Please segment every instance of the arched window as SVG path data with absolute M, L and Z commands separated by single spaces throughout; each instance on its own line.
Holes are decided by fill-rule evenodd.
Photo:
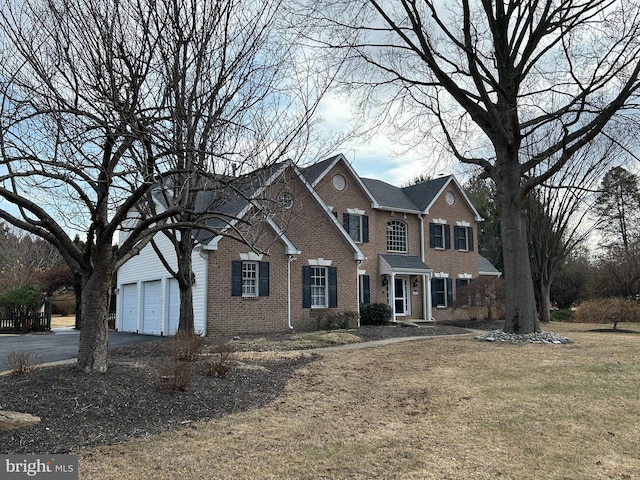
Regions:
M 387 251 L 392 252 L 396 252 L 407 253 L 407 225 L 403 222 L 395 220 L 387 222 Z

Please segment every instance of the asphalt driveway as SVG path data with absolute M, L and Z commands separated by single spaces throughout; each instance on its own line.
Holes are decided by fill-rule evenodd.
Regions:
M 73 330 L 60 330 L 50 334 L 14 335 L 0 335 L 0 372 L 10 369 L 6 362 L 7 355 L 12 351 L 36 354 L 43 363 L 77 358 L 79 342 L 79 331 Z M 108 343 L 109 349 L 122 346 L 156 340 L 162 337 L 123 332 L 110 331 L 108 335 Z

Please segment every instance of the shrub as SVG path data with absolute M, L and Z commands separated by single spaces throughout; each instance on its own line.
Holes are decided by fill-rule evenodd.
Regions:
M 392 313 L 390 305 L 383 303 L 374 303 L 370 304 L 364 304 L 360 306 L 360 315 L 361 325 L 385 325 L 390 321 Z
M 234 346 L 228 345 L 218 345 L 214 350 L 210 356 L 206 358 L 204 366 L 204 371 L 206 375 L 222 378 L 227 375 L 236 358 Z
M 337 312 L 323 313 L 316 318 L 318 330 L 330 330 L 343 329 L 356 328 L 358 324 L 358 319 L 359 315 L 357 312 L 349 311 Z
M 14 375 L 19 375 L 27 373 L 33 370 L 36 364 L 42 363 L 42 359 L 39 355 L 32 353 L 11 351 L 6 357 L 6 362 L 10 369 Z
M 171 342 L 171 350 L 175 359 L 175 360 L 192 362 L 197 360 L 205 344 L 205 339 L 197 333 L 189 331 L 178 331 L 170 342 Z
M 580 304 L 576 310 L 575 315 L 575 321 L 581 323 L 613 323 L 613 328 L 616 329 L 619 322 L 640 322 L 640 305 L 637 301 L 624 299 L 623 298 L 613 297 L 587 301 Z
M 169 392 L 182 392 L 188 390 L 191 383 L 191 371 L 189 362 L 176 360 L 167 365 L 162 371 L 156 380 L 155 383 L 156 388 L 160 391 Z
M 551 311 L 551 318 L 553 321 L 566 322 L 572 322 L 576 319 L 574 313 L 571 309 L 565 308 L 554 311 Z
M 28 330 L 32 327 L 29 324 L 29 318 L 33 316 L 40 308 L 43 302 L 43 294 L 30 287 L 21 287 L 9 291 L 0 297 L 0 306 L 4 312 L 14 323 L 15 330 Z

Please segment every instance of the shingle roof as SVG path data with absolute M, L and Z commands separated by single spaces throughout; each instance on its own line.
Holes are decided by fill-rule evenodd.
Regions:
M 372 195 L 380 207 L 400 210 L 417 211 L 418 209 L 414 203 L 408 198 L 401 188 L 394 186 L 382 181 L 373 179 L 362 178 L 362 182 Z
M 451 175 L 447 176 L 441 177 L 432 180 L 407 187 L 402 189 L 403 193 L 415 204 L 418 210 L 423 211 L 428 207 L 447 182 L 451 180 Z
M 318 178 L 340 155 L 336 155 L 334 156 L 301 169 L 302 174 L 309 183 L 313 185 Z
M 396 272 L 403 272 L 412 271 L 416 273 L 426 273 L 431 270 L 429 266 L 424 263 L 420 258 L 414 255 L 379 254 L 381 259 L 389 270 Z
M 500 275 L 501 273 L 490 261 L 481 255 L 478 255 L 479 273 L 487 275 Z

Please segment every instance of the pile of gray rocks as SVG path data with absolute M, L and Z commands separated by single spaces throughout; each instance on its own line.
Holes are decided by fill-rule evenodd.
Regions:
M 508 333 L 501 330 L 494 330 L 475 337 L 476 340 L 500 343 L 521 344 L 525 344 L 529 343 L 536 344 L 568 344 L 573 343 L 573 340 L 567 337 L 562 336 L 552 332 L 540 332 L 525 334 Z

